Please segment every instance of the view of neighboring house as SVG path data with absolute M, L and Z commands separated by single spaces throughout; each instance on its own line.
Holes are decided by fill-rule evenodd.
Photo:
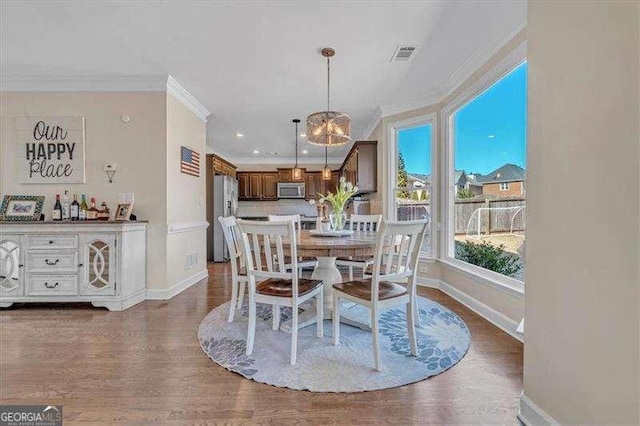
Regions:
M 487 195 L 500 197 L 511 196 L 520 196 L 525 194 L 525 170 L 517 165 L 511 164 L 505 164 L 493 171 L 485 175 L 474 173 L 468 173 L 463 170 L 456 170 L 454 177 L 457 193 L 463 190 L 469 190 L 474 196 Z M 407 173 L 407 187 L 420 188 L 426 190 L 430 195 L 431 183 L 431 177 L 429 174 Z
M 499 168 L 485 175 L 474 173 L 467 173 L 463 170 L 456 170 L 454 178 L 458 194 L 461 190 L 468 190 L 476 196 L 485 195 L 495 196 L 499 197 L 524 195 L 525 189 L 525 170 L 517 165 L 511 164 L 505 164 Z

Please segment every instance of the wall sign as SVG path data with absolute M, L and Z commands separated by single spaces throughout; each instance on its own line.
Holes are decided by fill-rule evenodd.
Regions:
M 85 183 L 85 117 L 19 117 L 16 123 L 16 161 L 17 179 L 19 183 L 57 184 L 62 183 Z

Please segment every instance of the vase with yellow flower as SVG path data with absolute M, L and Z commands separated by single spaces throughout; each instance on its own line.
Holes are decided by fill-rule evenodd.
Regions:
M 353 185 L 351 182 L 347 182 L 345 178 L 341 177 L 335 193 L 329 191 L 325 194 L 320 194 L 320 199 L 330 204 L 332 210 L 329 214 L 329 218 L 332 230 L 342 231 L 346 223 L 347 217 L 345 209 L 348 200 L 358 192 L 358 187 Z

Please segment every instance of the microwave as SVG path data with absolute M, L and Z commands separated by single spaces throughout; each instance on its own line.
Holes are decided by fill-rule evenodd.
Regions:
M 283 198 L 298 199 L 305 198 L 305 182 L 278 182 L 277 185 L 277 198 Z

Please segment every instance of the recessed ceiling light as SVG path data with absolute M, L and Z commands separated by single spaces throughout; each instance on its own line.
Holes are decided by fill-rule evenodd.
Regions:
M 237 132 L 235 136 L 238 138 L 242 138 L 244 136 L 243 133 L 239 132 Z
M 300 137 L 306 137 L 306 133 L 302 133 L 301 132 Z
M 488 134 L 488 138 L 492 139 L 496 137 L 495 136 L 494 134 L 490 134 L 489 136 Z
M 253 154 L 258 154 L 261 152 L 258 150 L 253 150 Z
M 306 150 L 302 150 L 303 155 L 304 154 L 308 154 L 308 150 L 304 149 Z

